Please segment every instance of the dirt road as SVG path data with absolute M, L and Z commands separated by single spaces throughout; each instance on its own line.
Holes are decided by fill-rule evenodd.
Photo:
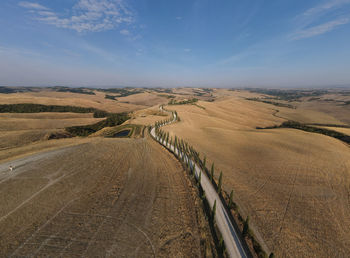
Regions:
M 198 224 L 198 209 L 195 195 L 190 186 L 179 163 L 170 154 L 163 151 L 157 143 L 150 139 L 110 139 L 96 138 L 87 143 L 36 155 L 0 165 L 0 256 L 46 256 L 63 257 L 130 256 L 134 257 L 171 256 L 182 256 L 186 257 L 201 256 L 200 241 L 201 230 Z M 11 173 L 8 168 L 10 164 L 16 167 Z

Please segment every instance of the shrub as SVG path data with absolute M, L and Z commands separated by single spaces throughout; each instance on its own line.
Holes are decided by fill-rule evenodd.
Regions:
M 87 136 L 100 130 L 104 128 L 105 127 L 111 127 L 116 126 L 121 124 L 130 118 L 128 114 L 126 113 L 121 113 L 117 114 L 109 114 L 107 118 L 107 119 L 104 120 L 94 124 L 82 126 L 75 126 L 66 128 L 66 130 L 70 133 L 75 136 Z
M 97 110 L 93 113 L 93 117 L 96 118 L 102 118 L 107 117 L 108 114 L 109 113 L 101 110 Z
M 105 99 L 109 99 L 117 101 L 116 97 L 117 96 L 111 95 L 106 94 L 105 97 Z
M 89 108 L 74 106 L 70 106 L 48 105 L 36 104 L 26 103 L 23 103 L 19 104 L 4 104 L 0 105 L 0 113 L 30 113 L 51 112 L 62 112 L 83 113 L 92 113 L 100 110 L 98 110 L 94 108 Z

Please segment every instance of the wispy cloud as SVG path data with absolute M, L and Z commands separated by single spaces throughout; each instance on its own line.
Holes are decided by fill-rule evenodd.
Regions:
M 294 32 L 289 35 L 290 40 L 296 40 L 313 37 L 319 35 L 332 31 L 338 27 L 342 25 L 348 24 L 350 21 L 350 17 L 349 13 L 343 12 L 341 9 L 350 4 L 350 0 L 327 0 L 320 4 L 308 9 L 301 14 L 297 16 L 294 20 L 298 25 Z
M 46 10 L 49 8 L 46 8 L 46 7 L 34 2 L 30 2 L 22 1 L 23 2 L 19 2 L 19 6 L 30 9 L 39 10 Z
M 350 0 L 329 0 L 331 1 L 327 1 L 321 4 L 311 8 L 307 10 L 303 13 L 303 16 L 313 16 L 321 14 L 335 8 L 337 8 L 345 4 L 346 4 L 350 3 Z
M 32 2 L 19 2 L 20 6 L 28 9 L 35 14 L 35 19 L 48 24 L 61 28 L 65 28 L 74 30 L 80 33 L 83 32 L 95 32 L 109 30 L 113 29 L 123 24 L 130 24 L 134 22 L 134 13 L 128 9 L 123 0 L 79 0 L 77 4 L 73 6 L 68 15 L 62 15 L 42 5 Z
M 178 16 L 174 18 L 177 20 L 182 20 L 184 18 L 182 16 Z
M 349 18 L 342 18 L 335 20 L 331 21 L 315 26 L 298 31 L 291 35 L 291 39 L 296 40 L 306 38 L 308 38 L 326 33 L 335 29 L 335 28 L 345 24 L 349 23 Z
M 125 29 L 124 29 L 120 31 L 120 34 L 127 36 L 129 36 L 130 35 L 130 31 Z

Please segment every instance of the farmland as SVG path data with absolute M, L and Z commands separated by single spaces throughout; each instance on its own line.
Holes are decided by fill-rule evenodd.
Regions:
M 167 116 L 158 111 L 158 104 L 167 103 L 167 97 L 159 97 L 157 93 L 137 93 L 128 95 L 126 90 L 110 107 L 109 99 L 96 100 L 102 93 L 89 94 L 66 90 L 57 92 L 50 89 L 36 90 L 2 94 L 0 94 L 1 104 L 21 104 L 11 113 L 0 113 L 0 128 L 1 146 L 0 153 L 0 208 L 0 256 L 91 256 L 160 256 L 199 256 L 215 252 L 215 247 L 196 191 L 179 162 L 149 137 L 142 124 L 148 125 Z M 84 128 L 94 124 L 98 125 L 107 118 L 94 118 L 92 113 L 85 113 L 84 108 L 98 109 L 108 112 L 128 111 L 126 119 L 131 118 L 123 125 L 108 123 L 108 119 L 116 115 L 108 113 L 107 122 L 89 137 L 77 137 L 49 140 L 49 135 L 66 133 L 69 128 Z M 45 112 L 49 106 L 33 106 L 32 113 L 24 113 L 22 103 L 82 107 L 83 113 L 59 112 Z M 124 130 L 131 130 L 130 138 L 112 138 L 116 133 Z M 124 100 L 126 109 L 120 109 L 119 100 Z M 16 167 L 12 173 L 8 168 L 10 165 Z
M 83 255 L 88 256 L 121 255 L 172 256 L 180 254 L 184 256 L 198 256 L 201 252 L 201 236 L 206 235 L 202 220 L 200 208 L 197 198 L 181 167 L 171 155 L 164 152 L 150 139 L 114 139 L 92 138 L 94 139 L 69 147 L 59 148 L 49 152 L 40 153 L 10 163 L 17 167 L 13 175 L 6 172 L 7 164 L 2 164 L 0 177 L 1 191 L 0 206 L 2 207 L 0 217 L 1 240 L 0 255 L 67 256 Z
M 350 251 L 350 205 L 350 146 L 339 139 L 339 135 L 349 135 L 349 95 L 340 91 L 273 91 L 184 88 L 170 89 L 117 89 L 113 90 L 83 89 L 77 90 L 44 88 L 27 90 L 21 88 L 0 94 L 0 105 L 20 104 L 20 113 L 0 113 L 0 208 L 1 256 L 15 255 L 50 256 L 113 256 L 117 254 L 137 256 L 141 254 L 163 256 L 201 256 L 215 251 L 213 242 L 196 189 L 178 161 L 149 137 L 146 127 L 169 117 L 169 113 L 159 111 L 159 105 L 173 103 L 165 108 L 177 111 L 181 121 L 163 127 L 165 132 L 183 139 L 198 150 L 202 159 L 205 155 L 208 169 L 214 162 L 216 180 L 223 171 L 223 189 L 228 193 L 234 191 L 234 201 L 238 204 L 241 215 L 250 217 L 250 227 L 266 252 L 285 257 L 306 256 L 346 256 Z M 23 103 L 46 105 L 33 113 L 22 113 Z M 81 129 L 94 128 L 93 132 L 75 137 L 69 128 Z M 116 123 L 107 123 L 108 116 L 118 113 L 123 119 Z M 56 109 L 45 112 L 48 106 L 75 106 L 74 110 Z M 112 138 L 122 131 L 131 132 L 121 138 Z M 107 117 L 93 117 L 96 109 Z M 8 169 L 11 164 L 16 167 L 11 175 Z M 72 113 L 81 110 L 91 113 Z M 108 94 L 114 98 L 104 98 Z
M 202 155 L 206 155 L 208 167 L 214 162 L 216 170 L 215 174 L 217 179 L 221 170 L 224 176 L 224 188 L 228 193 L 233 189 L 235 193 L 235 200 L 239 205 L 242 213 L 251 217 L 251 227 L 255 230 L 257 237 L 267 249 L 279 256 L 307 256 L 312 254 L 319 257 L 333 256 L 344 256 L 349 252 L 350 230 L 349 204 L 350 180 L 350 147 L 340 141 L 328 136 L 286 128 L 260 130 L 255 128 L 278 125 L 290 118 L 303 122 L 344 124 L 346 120 L 341 120 L 341 113 L 333 117 L 332 108 L 326 113 L 320 108 L 305 109 L 306 104 L 301 103 L 302 110 L 276 106 L 271 104 L 247 100 L 245 99 L 257 93 L 241 91 L 231 91 L 212 103 L 200 101 L 197 103 L 205 108 L 205 110 L 192 105 L 172 106 L 179 114 L 181 121 L 165 128 L 170 134 L 183 138 L 198 150 Z M 293 115 L 285 116 L 293 111 Z M 349 111 L 343 108 L 343 113 Z

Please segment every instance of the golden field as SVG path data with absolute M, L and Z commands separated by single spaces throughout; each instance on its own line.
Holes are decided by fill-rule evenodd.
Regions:
M 93 118 L 92 114 L 62 113 L 10 113 L 0 113 L 0 151 L 27 145 L 34 142 L 43 141 L 47 140 L 48 135 L 55 132 L 63 131 L 65 127 L 90 124 L 95 123 L 101 120 L 101 118 Z
M 244 99 L 250 93 L 230 92 L 213 103 L 198 102 L 205 110 L 192 105 L 172 106 L 167 107 L 178 112 L 181 121 L 165 128 L 170 134 L 179 136 L 195 147 L 202 154 L 206 154 L 208 167 L 215 161 L 216 177 L 223 171 L 224 187 L 228 193 L 234 188 L 235 198 L 244 214 L 251 217 L 253 226 L 259 240 L 264 243 L 265 248 L 279 256 L 297 257 L 308 256 L 324 257 L 335 256 L 346 256 L 350 251 L 350 151 L 349 146 L 331 137 L 292 129 L 270 129 L 258 130 L 254 128 L 277 125 L 284 121 L 280 115 L 292 114 L 297 117 L 298 109 L 289 109 Z M 313 122 L 335 123 L 340 121 L 328 114 L 324 114 L 320 111 L 308 110 L 309 113 L 301 112 L 303 121 L 308 116 L 313 117 Z M 276 116 L 276 109 L 281 111 Z
M 7 163 L 0 164 L 0 256 L 62 256 L 69 257 L 82 256 L 86 257 L 115 256 L 156 256 L 169 257 L 180 256 L 185 257 L 202 256 L 206 250 L 203 245 L 207 240 L 210 246 L 210 235 L 196 193 L 181 166 L 171 154 L 162 150 L 159 145 L 150 138 L 136 139 L 89 138 L 83 142 L 77 141 L 77 145 L 58 148 L 46 152 L 42 152 Z M 4 171 L 4 166 L 11 164 L 17 168 L 11 173 Z
M 109 256 L 153 256 L 170 257 L 179 256 L 186 257 L 203 256 L 215 251 L 214 243 L 195 188 L 187 177 L 181 165 L 171 154 L 167 152 L 146 133 L 137 132 L 137 138 L 103 138 L 104 132 L 115 128 L 107 127 L 88 137 L 47 140 L 47 135 L 54 132 L 63 132 L 65 127 L 95 123 L 105 118 L 93 118 L 93 114 L 61 113 L 0 113 L 0 256 L 82 256 L 86 257 Z M 142 93 L 118 98 L 118 101 L 105 99 L 98 91 L 95 95 L 43 91 L 38 92 L 9 94 L 0 94 L 0 103 L 31 103 L 55 105 L 69 105 L 98 108 L 110 112 L 129 111 L 132 118 L 119 127 L 141 124 L 149 125 L 168 116 L 158 110 L 159 104 L 167 103 L 166 97 L 159 97 L 157 93 Z M 10 171 L 8 166 L 14 166 L 14 170 Z M 142 130 L 143 126 L 134 126 Z
M 128 112 L 146 108 L 161 103 L 167 103 L 166 98 L 158 96 L 157 94 L 146 93 L 141 93 L 119 98 L 117 94 L 94 91 L 95 95 L 91 95 L 65 92 L 58 92 L 46 89 L 44 89 L 37 92 L 31 92 L 7 94 L 0 94 L 0 104 L 34 103 L 36 104 L 51 105 L 65 105 L 85 107 L 90 107 L 116 113 L 123 112 Z M 106 99 L 105 95 L 116 95 L 117 100 Z
M 31 92 L 8 94 L 0 94 L 0 104 L 11 104 L 30 103 L 48 105 L 66 105 L 100 109 L 110 112 L 129 112 L 147 109 L 152 106 L 154 111 L 146 111 L 147 117 L 144 122 L 136 120 L 142 124 L 152 124 L 156 121 L 160 120 L 162 116 L 157 116 L 157 108 L 159 104 L 167 103 L 166 97 L 162 97 L 158 94 L 145 92 L 131 95 L 124 97 L 118 97 L 118 94 L 111 94 L 98 91 L 94 91 L 95 95 L 91 95 L 66 92 L 57 92 L 49 89 L 43 88 L 44 89 Z M 49 134 L 56 132 L 62 132 L 66 127 L 92 124 L 104 119 L 102 118 L 93 118 L 93 114 L 75 113 L 0 113 L 0 151 L 26 145 L 35 142 L 45 140 Z M 104 98 L 107 95 L 113 95 L 117 96 L 117 101 Z M 137 118 L 137 113 L 133 117 Z
M 329 129 L 350 135 L 349 128 L 335 127 L 331 125 L 350 125 L 350 105 L 343 104 L 350 99 L 348 95 L 335 92 L 288 101 L 262 93 L 243 90 L 178 88 L 170 90 L 150 89 L 123 97 L 118 94 L 94 91 L 96 95 L 92 95 L 53 91 L 48 89 L 24 93 L 0 94 L 0 104 L 31 103 L 53 105 L 69 105 L 95 108 L 111 112 L 129 112 L 131 118 L 119 127 L 138 125 L 151 125 L 158 121 L 168 118 L 167 113 L 159 112 L 159 105 L 168 103 L 172 99 L 182 101 L 196 98 L 200 100 L 192 104 L 165 106 L 170 110 L 176 110 L 181 120 L 162 129 L 185 140 L 200 152 L 201 157 L 206 156 L 208 169 L 214 161 L 216 180 L 222 170 L 224 190 L 229 193 L 233 188 L 235 201 L 239 205 L 242 215 L 251 217 L 251 225 L 259 241 L 268 253 L 273 252 L 278 257 L 346 257 L 350 250 L 350 150 L 348 145 L 332 137 L 288 128 L 256 129 L 277 126 L 288 119 Z M 122 246 L 122 253 L 127 254 L 130 246 L 126 243 L 130 238 L 120 238 L 107 228 L 116 228 L 123 232 L 133 229 L 131 236 L 142 241 L 142 237 L 131 223 L 146 230 L 154 248 L 145 240 L 138 249 L 152 256 L 153 250 L 159 255 L 172 256 L 180 248 L 183 256 L 195 256 L 203 252 L 203 246 L 198 244 L 198 239 L 206 239 L 207 230 L 200 214 L 199 200 L 195 198 L 189 182 L 181 181 L 184 176 L 180 163 L 145 134 L 141 134 L 136 138 L 123 139 L 103 138 L 110 132 L 116 131 L 118 127 L 107 127 L 85 138 L 79 137 L 47 141 L 47 135 L 54 132 L 63 132 L 65 127 L 95 123 L 104 118 L 93 118 L 93 114 L 61 113 L 36 113 L 30 114 L 0 113 L 0 159 L 2 163 L 39 155 L 45 152 L 54 152 L 67 163 L 62 171 L 58 169 L 61 164 L 54 158 L 43 159 L 38 166 L 28 162 L 28 177 L 24 166 L 20 173 L 4 183 L 2 189 L 28 189 L 6 191 L 7 195 L 0 200 L 6 216 L 3 220 L 18 221 L 27 229 L 18 235 L 12 233 L 17 228 L 8 231 L 6 250 L 1 254 L 40 254 L 45 255 L 64 254 L 68 244 L 68 253 L 74 255 L 96 247 L 96 255 L 104 254 L 103 249 L 117 251 L 111 242 L 102 247 L 103 233 L 113 236 Z M 19 211 L 37 207 L 47 207 L 31 219 L 34 224 L 43 225 L 72 199 L 79 197 L 88 192 L 93 200 L 101 199 L 113 202 L 107 205 L 82 198 L 75 201 L 41 233 L 35 233 L 32 246 L 25 243 L 34 230 L 21 214 L 12 210 L 33 196 Z M 104 218 L 132 214 L 127 225 L 120 225 L 118 221 L 102 220 L 88 215 L 81 226 L 75 223 L 78 216 L 68 217 L 72 213 L 90 214 L 90 205 L 96 211 L 103 211 Z M 88 235 L 79 237 L 80 244 L 75 243 L 70 236 L 63 240 L 64 233 L 71 236 L 74 230 Z M 50 202 L 44 193 L 50 194 L 61 193 L 56 202 Z M 78 187 L 76 191 L 64 193 L 64 189 L 73 183 Z M 120 193 L 128 208 L 113 198 Z M 136 217 L 140 213 L 148 213 L 144 221 Z M 117 100 L 105 99 L 106 94 L 115 96 Z M 44 246 L 46 242 L 58 247 L 51 249 Z M 133 211 L 141 205 L 145 210 L 139 212 Z M 7 223 L 0 223 L 0 228 L 5 231 Z M 91 243 L 87 239 L 97 236 L 96 241 Z M 179 227 L 167 227 L 165 222 Z M 40 187 L 46 187 L 42 195 Z M 62 230 L 54 226 L 62 224 Z M 268 100 L 275 104 L 262 103 Z M 59 184 L 51 185 L 57 179 Z M 95 189 L 103 189 L 107 187 L 100 193 Z M 180 226 L 180 220 L 187 222 Z M 197 221 L 192 219 L 197 213 Z M 153 204 L 154 199 L 160 208 Z

